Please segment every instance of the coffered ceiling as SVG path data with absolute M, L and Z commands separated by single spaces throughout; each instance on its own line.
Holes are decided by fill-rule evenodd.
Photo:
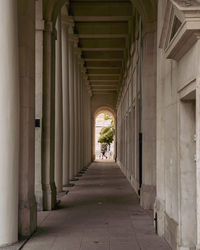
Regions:
M 84 60 L 87 71 L 89 83 L 93 94 L 108 93 L 117 93 L 120 87 L 124 66 L 126 63 L 128 52 L 130 48 L 131 38 L 133 23 L 132 12 L 133 8 L 131 2 L 127 0 L 111 0 L 107 1 L 101 0 L 70 0 L 70 15 L 72 15 L 75 22 L 75 32 L 79 38 L 79 45 L 82 51 L 82 56 Z

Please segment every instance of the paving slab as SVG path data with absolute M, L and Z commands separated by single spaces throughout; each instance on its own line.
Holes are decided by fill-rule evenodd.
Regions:
M 57 210 L 49 212 L 40 212 L 38 215 L 39 224 L 37 232 L 33 236 L 24 246 L 22 250 L 115 250 L 169 250 L 170 248 L 164 239 L 157 236 L 154 231 L 153 224 L 152 211 L 147 211 L 141 208 L 137 196 L 127 180 L 122 173 L 118 166 L 112 162 L 97 162 L 92 164 L 84 175 L 77 181 L 75 186 L 71 188 L 69 194 L 60 197 L 61 202 Z

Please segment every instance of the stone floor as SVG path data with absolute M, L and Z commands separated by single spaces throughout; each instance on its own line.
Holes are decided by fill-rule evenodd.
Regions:
M 43 212 L 39 214 L 38 230 L 30 240 L 20 249 L 27 250 L 120 250 L 168 250 L 170 249 L 166 242 L 157 236 L 154 232 L 152 221 L 152 214 L 142 209 L 139 205 L 137 197 L 130 185 L 117 166 L 113 163 L 98 162 L 91 165 L 86 174 L 79 179 L 67 195 L 61 197 L 61 204 L 59 209 L 51 212 Z

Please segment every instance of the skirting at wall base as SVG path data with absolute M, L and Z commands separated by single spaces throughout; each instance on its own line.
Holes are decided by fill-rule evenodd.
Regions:
M 176 221 L 171 218 L 165 213 L 164 218 L 164 237 L 172 248 L 172 250 L 181 249 L 183 250 L 183 248 L 177 248 L 178 234 L 178 225 Z
M 164 236 L 164 225 L 165 209 L 165 205 L 164 201 L 163 201 L 156 199 L 154 206 L 154 218 L 156 218 L 156 220 L 154 224 L 157 229 L 157 233 L 160 237 Z
M 154 207 L 155 200 L 156 194 L 156 187 L 153 185 L 144 185 L 143 183 L 141 190 L 141 196 L 140 205 L 145 209 L 153 209 Z

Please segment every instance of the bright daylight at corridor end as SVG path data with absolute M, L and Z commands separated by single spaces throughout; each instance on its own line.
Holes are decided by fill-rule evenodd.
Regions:
M 0 65 L 0 191 L 0 250 L 175 250 L 200 250 L 200 0 L 6 0 L 0 0 L 0 46 L 1 50 Z

